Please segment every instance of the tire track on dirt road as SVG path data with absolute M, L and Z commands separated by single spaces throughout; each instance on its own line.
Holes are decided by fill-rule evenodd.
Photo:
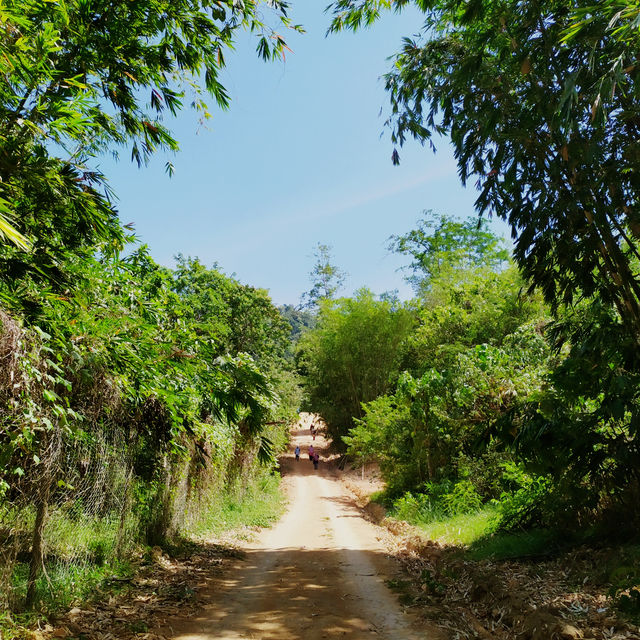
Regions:
M 216 586 L 215 601 L 190 620 L 176 620 L 172 627 L 174 640 L 230 640 L 235 639 L 286 640 L 314 640 L 324 638 L 410 640 L 431 639 L 400 606 L 395 595 L 385 586 L 385 580 L 396 575 L 398 568 L 386 552 L 381 529 L 365 520 L 344 486 L 324 462 L 316 472 L 305 454 L 312 441 L 308 429 L 300 428 L 292 433 L 291 450 L 299 443 L 304 453 L 298 463 L 290 453 L 282 459 L 283 483 L 289 499 L 289 508 L 283 517 L 273 528 L 262 531 L 256 540 L 246 546 L 246 557 L 236 562 Z M 314 443 L 322 453 L 326 445 L 321 435 Z

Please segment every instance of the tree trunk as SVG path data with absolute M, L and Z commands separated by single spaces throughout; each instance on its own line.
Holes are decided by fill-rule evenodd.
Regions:
M 31 608 L 34 604 L 36 581 L 40 574 L 44 569 L 44 555 L 43 534 L 48 514 L 48 507 L 51 485 L 51 477 L 48 472 L 45 476 L 44 486 L 41 491 L 33 533 L 31 561 L 26 598 L 26 604 L 27 608 Z
M 122 556 L 124 537 L 126 526 L 126 520 L 131 504 L 131 489 L 133 470 L 130 466 L 127 475 L 124 490 L 124 495 L 116 540 L 115 551 L 115 556 L 120 560 Z
M 432 461 L 430 442 L 428 441 L 424 444 L 426 444 L 426 457 L 428 477 L 428 481 L 433 481 L 434 477 L 434 471 Z

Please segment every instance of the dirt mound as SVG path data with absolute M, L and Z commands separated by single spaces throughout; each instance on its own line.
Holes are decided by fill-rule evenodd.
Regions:
M 380 524 L 384 520 L 386 516 L 386 511 L 382 505 L 372 502 L 368 502 L 363 509 L 367 519 L 376 524 Z

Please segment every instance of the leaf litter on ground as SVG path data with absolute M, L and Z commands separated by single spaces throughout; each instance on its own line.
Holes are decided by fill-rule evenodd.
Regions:
M 157 546 L 153 548 L 147 562 L 140 556 L 134 575 L 130 578 L 115 578 L 106 582 L 118 583 L 118 593 L 108 593 L 109 584 L 89 603 L 85 603 L 53 618 L 40 629 L 29 631 L 25 636 L 31 640 L 45 640 L 51 638 L 72 638 L 80 640 L 165 640 L 166 636 L 154 630 L 170 628 L 170 619 L 178 615 L 185 617 L 193 614 L 209 602 L 212 583 L 224 572 L 226 564 L 235 559 L 243 557 L 242 551 L 232 545 L 207 542 L 189 543 L 185 547 L 175 550 L 169 555 Z
M 385 537 L 390 553 L 400 560 L 407 578 L 399 601 L 425 620 L 442 628 L 449 640 L 467 640 L 479 638 L 488 640 L 640 640 L 640 627 L 619 613 L 611 596 L 611 583 L 602 568 L 617 564 L 619 547 L 595 548 L 584 546 L 546 558 L 528 558 L 513 560 L 474 560 L 465 555 L 463 546 L 442 544 L 425 538 L 419 529 L 405 522 L 386 518 L 382 506 L 368 501 L 376 479 L 362 479 L 354 472 L 345 474 L 345 482 L 366 518 L 384 526 L 392 535 Z

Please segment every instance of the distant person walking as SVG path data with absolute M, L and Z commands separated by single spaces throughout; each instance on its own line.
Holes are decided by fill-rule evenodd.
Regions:
M 298 461 L 299 461 L 300 457 L 300 453 L 301 451 L 299 446 L 296 446 L 295 449 L 294 454 L 295 452 L 295 460 Z
M 318 468 L 319 459 L 319 455 L 316 451 L 313 456 L 313 465 L 315 470 L 319 469 Z
M 309 460 L 313 462 L 314 454 L 315 453 L 313 445 L 310 445 L 309 450 Z

